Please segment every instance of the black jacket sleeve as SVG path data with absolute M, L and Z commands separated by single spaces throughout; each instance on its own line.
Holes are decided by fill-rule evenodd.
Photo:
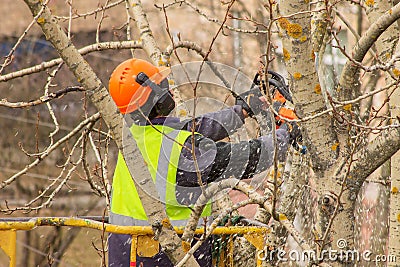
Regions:
M 228 108 L 215 112 L 207 113 L 201 116 L 195 118 L 195 120 L 189 120 L 185 122 L 183 129 L 188 131 L 192 131 L 194 126 L 194 131 L 214 141 L 218 141 L 223 139 L 227 137 L 237 131 L 244 123 L 244 117 L 241 106 L 235 104 L 235 106 Z
M 237 143 L 221 142 L 216 142 L 204 136 L 198 136 L 194 137 L 196 162 L 191 151 L 183 148 L 178 164 L 177 185 L 185 187 L 197 187 L 200 183 L 205 184 L 217 180 L 230 178 L 245 179 L 253 177 L 255 173 L 259 173 L 270 167 L 273 163 L 274 143 L 272 136 L 269 135 L 248 141 L 244 141 Z M 284 160 L 288 145 L 288 133 L 284 130 L 277 129 L 276 133 L 277 151 L 279 160 Z M 189 137 L 185 142 L 185 146 L 192 147 L 192 138 Z

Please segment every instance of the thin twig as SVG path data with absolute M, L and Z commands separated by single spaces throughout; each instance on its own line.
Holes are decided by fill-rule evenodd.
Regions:
M 83 121 L 70 132 L 65 136 L 60 139 L 56 142 L 55 142 L 53 146 L 49 147 L 45 152 L 45 153 L 39 155 L 34 161 L 29 164 L 24 168 L 14 175 L 6 180 L 1 182 L 0 185 L 0 189 L 2 189 L 9 185 L 13 182 L 19 177 L 23 175 L 29 170 L 36 166 L 43 160 L 53 151 L 62 144 L 69 140 L 70 139 L 74 136 L 84 127 L 89 123 L 94 120 L 98 120 L 100 118 L 100 114 L 96 113 L 89 118 Z
M 101 13 L 101 14 L 99 22 L 97 26 L 96 33 L 96 43 L 100 43 L 100 32 L 102 23 L 105 17 L 106 8 L 105 10 L 104 7 L 100 13 Z M 109 0 L 106 0 L 106 2 L 104 6 L 107 6 L 109 2 Z
M 10 102 L 5 99 L 0 100 L 0 106 L 2 106 L 10 108 L 24 108 L 31 107 L 47 103 L 55 99 L 61 98 L 67 94 L 71 92 L 80 92 L 84 91 L 83 87 L 79 86 L 70 86 L 56 92 L 52 93 L 48 93 L 42 96 L 38 99 L 27 102 Z
M 68 20 L 72 18 L 72 19 L 83 18 L 81 17 L 85 18 L 89 16 L 95 15 L 100 12 L 102 12 L 105 10 L 110 9 L 124 2 L 126 0 L 121 0 L 114 2 L 109 4 L 109 5 L 98 7 L 97 9 L 90 11 L 86 13 L 81 14 L 77 14 L 71 17 L 72 16 L 53 16 L 56 18 L 62 20 Z
M 38 13 L 27 27 L 23 33 L 19 38 L 16 43 L 5 58 L 5 60 L 0 69 L 0 74 L 4 71 L 5 67 L 9 65 L 12 62 L 13 56 L 17 48 L 25 37 L 30 29 L 32 28 L 32 26 L 36 24 L 36 22 L 41 15 L 44 10 L 44 7 L 48 4 L 49 0 L 46 0 L 42 5 L 42 7 Z
M 130 48 L 142 49 L 142 41 L 117 41 L 115 42 L 105 42 L 89 45 L 78 50 L 81 55 L 85 55 L 93 52 L 107 50 L 132 49 Z M 58 58 L 50 61 L 44 62 L 38 65 L 0 76 L 0 82 L 5 82 L 12 79 L 22 77 L 30 74 L 39 72 L 52 67 L 56 66 L 62 62 L 62 58 Z

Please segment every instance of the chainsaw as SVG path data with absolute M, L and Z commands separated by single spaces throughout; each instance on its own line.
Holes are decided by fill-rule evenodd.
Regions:
M 286 102 L 293 104 L 293 100 L 289 88 L 286 84 L 285 80 L 279 73 L 269 70 L 268 71 L 269 76 L 268 79 L 269 88 L 272 99 L 272 106 L 276 113 L 275 116 L 275 125 L 278 130 L 284 123 L 286 118 L 289 122 L 298 118 L 293 108 L 291 108 Z M 264 91 L 265 95 L 267 92 L 265 83 L 261 80 L 259 72 L 254 77 L 252 87 L 256 86 Z M 300 134 L 293 144 L 294 148 L 304 154 L 306 153 L 306 147 L 302 145 L 302 138 Z M 292 123 L 286 123 L 285 127 L 289 128 L 294 126 L 298 128 L 296 121 Z M 289 131 L 292 129 L 288 129 Z

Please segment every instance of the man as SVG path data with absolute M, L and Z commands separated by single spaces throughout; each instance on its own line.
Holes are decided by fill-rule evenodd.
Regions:
M 233 107 L 200 116 L 194 120 L 182 121 L 175 117 L 167 117 L 176 106 L 166 78 L 169 73 L 166 69 L 156 67 L 146 61 L 138 59 L 129 59 L 120 64 L 112 73 L 109 84 L 110 93 L 121 112 L 130 123 L 131 131 L 145 160 L 170 220 L 174 226 L 184 226 L 191 213 L 190 206 L 194 204 L 201 192 L 200 187 L 214 181 L 231 177 L 242 179 L 250 178 L 255 174 L 267 169 L 273 164 L 274 142 L 270 135 L 237 143 L 230 143 L 220 141 L 233 133 L 243 125 L 246 117 L 262 112 L 266 104 L 259 98 L 260 94 L 253 90 L 240 96 Z M 113 181 L 110 223 L 120 225 L 148 225 L 147 218 L 133 182 L 121 154 L 119 155 Z M 133 263 L 130 259 L 130 236 L 111 234 L 109 238 L 109 266 L 159 266 L 166 267 L 173 266 L 164 253 L 159 252 L 151 257 L 134 257 Z M 277 129 L 276 136 L 278 158 L 282 160 L 285 156 L 288 144 L 295 136 L 283 129 Z M 206 242 L 195 252 L 195 257 L 201 266 L 211 266 L 211 250 L 210 242 Z M 211 216 L 211 206 L 207 205 L 202 215 Z

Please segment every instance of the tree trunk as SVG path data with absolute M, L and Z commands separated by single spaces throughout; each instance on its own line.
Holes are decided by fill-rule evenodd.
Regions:
M 360 238 L 365 247 L 360 248 L 360 251 L 371 250 L 374 256 L 386 254 L 386 247 L 388 235 L 388 222 L 387 218 L 389 205 L 389 195 L 386 189 L 386 183 L 390 175 L 390 161 L 388 161 L 373 173 L 370 177 L 373 181 L 372 183 L 367 183 L 364 190 L 371 190 L 378 194 L 364 194 L 363 200 L 370 200 L 365 203 L 376 203 L 371 207 L 366 207 L 370 214 L 370 218 L 361 218 L 362 226 L 362 230 L 367 227 L 366 236 L 362 235 L 365 231 L 360 231 L 361 235 Z M 398 40 L 397 36 L 399 35 L 398 25 L 394 23 L 383 32 L 375 44 L 378 54 L 379 59 L 382 63 L 386 63 L 393 56 Z M 372 3 L 366 4 L 366 13 L 370 22 L 376 21 L 389 10 L 393 7 L 387 0 L 377 0 Z M 389 85 L 393 80 L 388 72 L 386 72 L 386 85 Z M 379 118 L 374 124 L 386 125 L 386 121 L 382 122 Z M 386 99 L 389 96 L 386 94 L 379 94 L 374 96 L 375 100 L 380 95 Z M 383 108 L 384 115 L 389 115 L 389 108 Z M 369 233 L 375 233 L 372 239 L 368 238 Z M 368 199 L 375 195 L 377 199 Z M 380 99 L 379 103 L 385 103 Z M 382 267 L 386 264 L 380 263 Z M 379 105 L 376 110 L 380 109 Z M 372 263 L 364 263 L 364 265 Z
M 290 87 L 292 91 L 294 104 L 297 115 L 301 118 L 315 114 L 326 109 L 324 99 L 321 93 L 320 86 L 315 66 L 315 57 L 312 44 L 311 35 L 311 20 L 310 7 L 308 1 L 291 1 L 285 0 L 280 2 L 278 11 L 280 16 L 285 16 L 278 19 L 278 23 L 282 37 L 284 58 L 290 78 Z M 314 171 L 318 172 L 322 172 L 329 167 L 337 156 L 337 151 L 331 148 L 336 142 L 336 138 L 334 133 L 331 128 L 331 123 L 332 119 L 330 115 L 326 114 L 313 119 L 301 123 L 302 135 L 310 155 Z
M 399 190 L 400 188 L 400 151 L 391 157 L 391 169 L 390 200 L 389 235 L 389 239 L 388 256 L 392 256 L 394 255 L 398 257 L 400 254 L 400 194 Z M 400 93 L 398 89 L 391 95 L 389 104 L 390 106 L 390 112 L 392 117 L 400 117 Z M 398 262 L 392 261 L 388 261 L 388 266 L 392 267 L 394 266 L 398 266 Z
M 285 17 L 278 20 L 282 37 L 286 65 L 291 78 L 291 85 L 296 112 L 300 118 L 308 116 L 325 110 L 326 106 L 321 92 L 317 74 L 314 63 L 314 52 L 312 48 L 311 31 L 311 14 L 309 13 L 310 7 L 307 1 L 281 1 L 279 7 L 279 14 Z M 316 229 L 317 239 L 322 239 L 326 231 L 326 225 L 330 220 L 332 209 L 330 209 L 330 213 L 326 213 L 326 200 L 332 200 L 327 204 L 334 205 L 334 201 L 331 197 L 330 191 L 339 192 L 341 188 L 337 186 L 337 180 L 333 179 L 329 172 L 326 172 L 338 157 L 337 143 L 335 133 L 332 129 L 332 117 L 326 114 L 302 123 L 302 133 L 311 161 L 314 174 L 312 178 L 316 183 L 316 189 L 319 196 L 318 202 L 319 206 Z M 352 224 L 347 224 L 343 230 L 349 230 Z M 336 226 L 333 231 L 343 233 Z M 339 216 L 347 217 L 348 213 L 343 213 Z

